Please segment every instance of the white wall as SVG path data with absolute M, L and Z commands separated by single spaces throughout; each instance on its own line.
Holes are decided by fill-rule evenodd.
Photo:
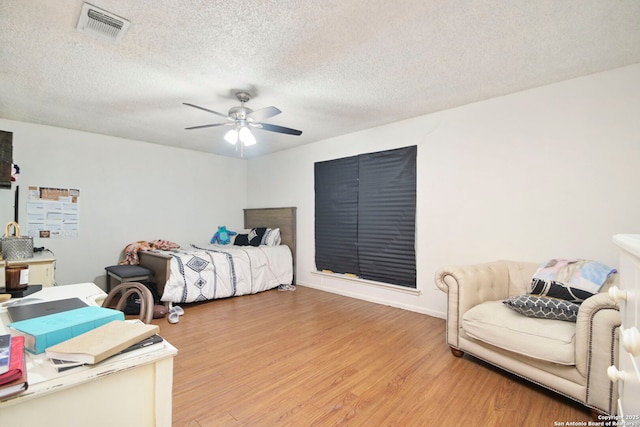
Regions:
M 246 202 L 246 162 L 243 160 L 95 134 L 0 119 L 0 129 L 13 132 L 13 159 L 22 169 L 17 183 L 20 189 L 19 216 L 22 232 L 26 233 L 26 203 L 28 186 L 80 189 L 80 238 L 34 239 L 34 245 L 51 249 L 57 258 L 56 281 L 60 284 L 92 282 L 105 287 L 104 267 L 118 263 L 122 251 L 127 244 L 140 240 L 167 239 L 178 243 L 207 242 L 221 224 L 233 229 L 240 229 Z M 0 190 L 0 225 L 13 220 L 14 191 Z
M 640 107 L 640 64 L 478 103 L 331 139 L 247 161 L 93 134 L 0 119 L 0 129 L 14 132 L 14 161 L 23 168 L 18 183 L 21 189 L 20 218 L 25 218 L 26 188 L 30 185 L 81 189 L 80 237 L 76 239 L 35 239 L 35 245 L 52 249 L 58 258 L 56 277 L 59 284 L 93 281 L 104 287 L 104 267 L 117 262 L 125 245 L 136 240 L 168 239 L 179 243 L 208 240 L 218 225 L 241 229 L 243 207 L 297 206 L 298 240 L 297 281 L 304 285 L 443 317 L 447 297 L 434 287 L 433 274 L 441 265 L 480 262 L 503 258 L 539 261 L 552 257 L 587 257 L 617 266 L 617 254 L 610 237 L 615 233 L 640 233 L 640 198 L 635 187 L 640 180 L 640 124 L 636 118 Z M 418 144 L 417 266 L 420 296 L 314 276 L 314 211 L 313 162 Z M 0 226 L 13 218 L 13 191 L 0 190 Z
M 446 296 L 436 288 L 433 279 L 435 271 L 443 265 L 474 263 L 502 259 L 541 261 L 555 257 L 585 257 L 617 266 L 617 253 L 610 238 L 617 233 L 640 233 L 640 129 L 640 65 L 627 67 L 485 101 L 303 146 L 249 161 L 247 195 L 249 207 L 278 206 L 297 206 L 298 242 L 297 282 L 304 285 L 438 316 L 445 317 Z M 419 296 L 347 281 L 322 279 L 314 274 L 314 162 L 416 144 L 418 145 L 417 258 Z

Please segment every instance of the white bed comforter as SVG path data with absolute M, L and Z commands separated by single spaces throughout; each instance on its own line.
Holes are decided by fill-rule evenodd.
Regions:
M 291 250 L 287 245 L 254 247 L 252 246 L 193 245 L 188 249 L 180 249 L 172 251 L 158 251 L 171 257 L 170 266 L 171 272 L 163 291 L 162 302 L 187 303 L 256 293 L 277 287 L 282 284 L 291 284 L 293 279 L 293 264 Z

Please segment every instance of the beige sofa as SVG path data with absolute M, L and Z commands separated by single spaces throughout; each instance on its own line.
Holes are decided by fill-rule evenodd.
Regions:
M 618 306 L 609 296 L 606 290 L 617 278 L 617 273 L 611 276 L 598 294 L 588 298 L 580 305 L 576 322 L 528 317 L 509 308 L 502 301 L 513 295 L 526 294 L 531 280 L 539 264 L 535 263 L 508 261 L 497 261 L 478 265 L 444 267 L 435 273 L 435 282 L 439 289 L 448 294 L 446 339 L 454 355 L 460 357 L 465 352 L 540 385 L 576 400 L 594 410 L 609 414 L 616 414 L 617 388 L 607 377 L 607 369 L 610 365 L 617 364 L 618 328 L 621 323 Z

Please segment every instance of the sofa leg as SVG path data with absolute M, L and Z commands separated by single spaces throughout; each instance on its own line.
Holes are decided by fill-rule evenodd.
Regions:
M 462 357 L 464 354 L 464 352 L 458 349 L 451 347 L 450 346 L 451 353 L 456 357 Z
M 601 420 L 603 415 L 604 416 L 606 417 L 607 415 L 606 413 L 597 409 L 591 408 L 589 408 L 590 412 L 591 419 L 594 421 Z

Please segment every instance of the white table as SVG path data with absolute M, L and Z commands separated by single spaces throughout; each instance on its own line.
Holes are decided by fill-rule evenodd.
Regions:
M 59 373 L 53 368 L 45 354 L 34 355 L 27 352 L 28 390 L 21 394 L 0 401 L 0 419 L 3 426 L 19 427 L 58 426 L 64 427 L 107 426 L 171 426 L 172 407 L 173 359 L 178 350 L 166 341 L 150 349 L 144 349 L 113 357 L 95 365 L 75 368 Z M 100 305 L 106 294 L 92 282 L 65 286 L 48 287 L 27 297 L 33 302 L 74 297 L 84 298 L 90 304 Z M 5 304 L 0 304 L 0 334 L 8 333 L 6 326 L 9 320 Z

